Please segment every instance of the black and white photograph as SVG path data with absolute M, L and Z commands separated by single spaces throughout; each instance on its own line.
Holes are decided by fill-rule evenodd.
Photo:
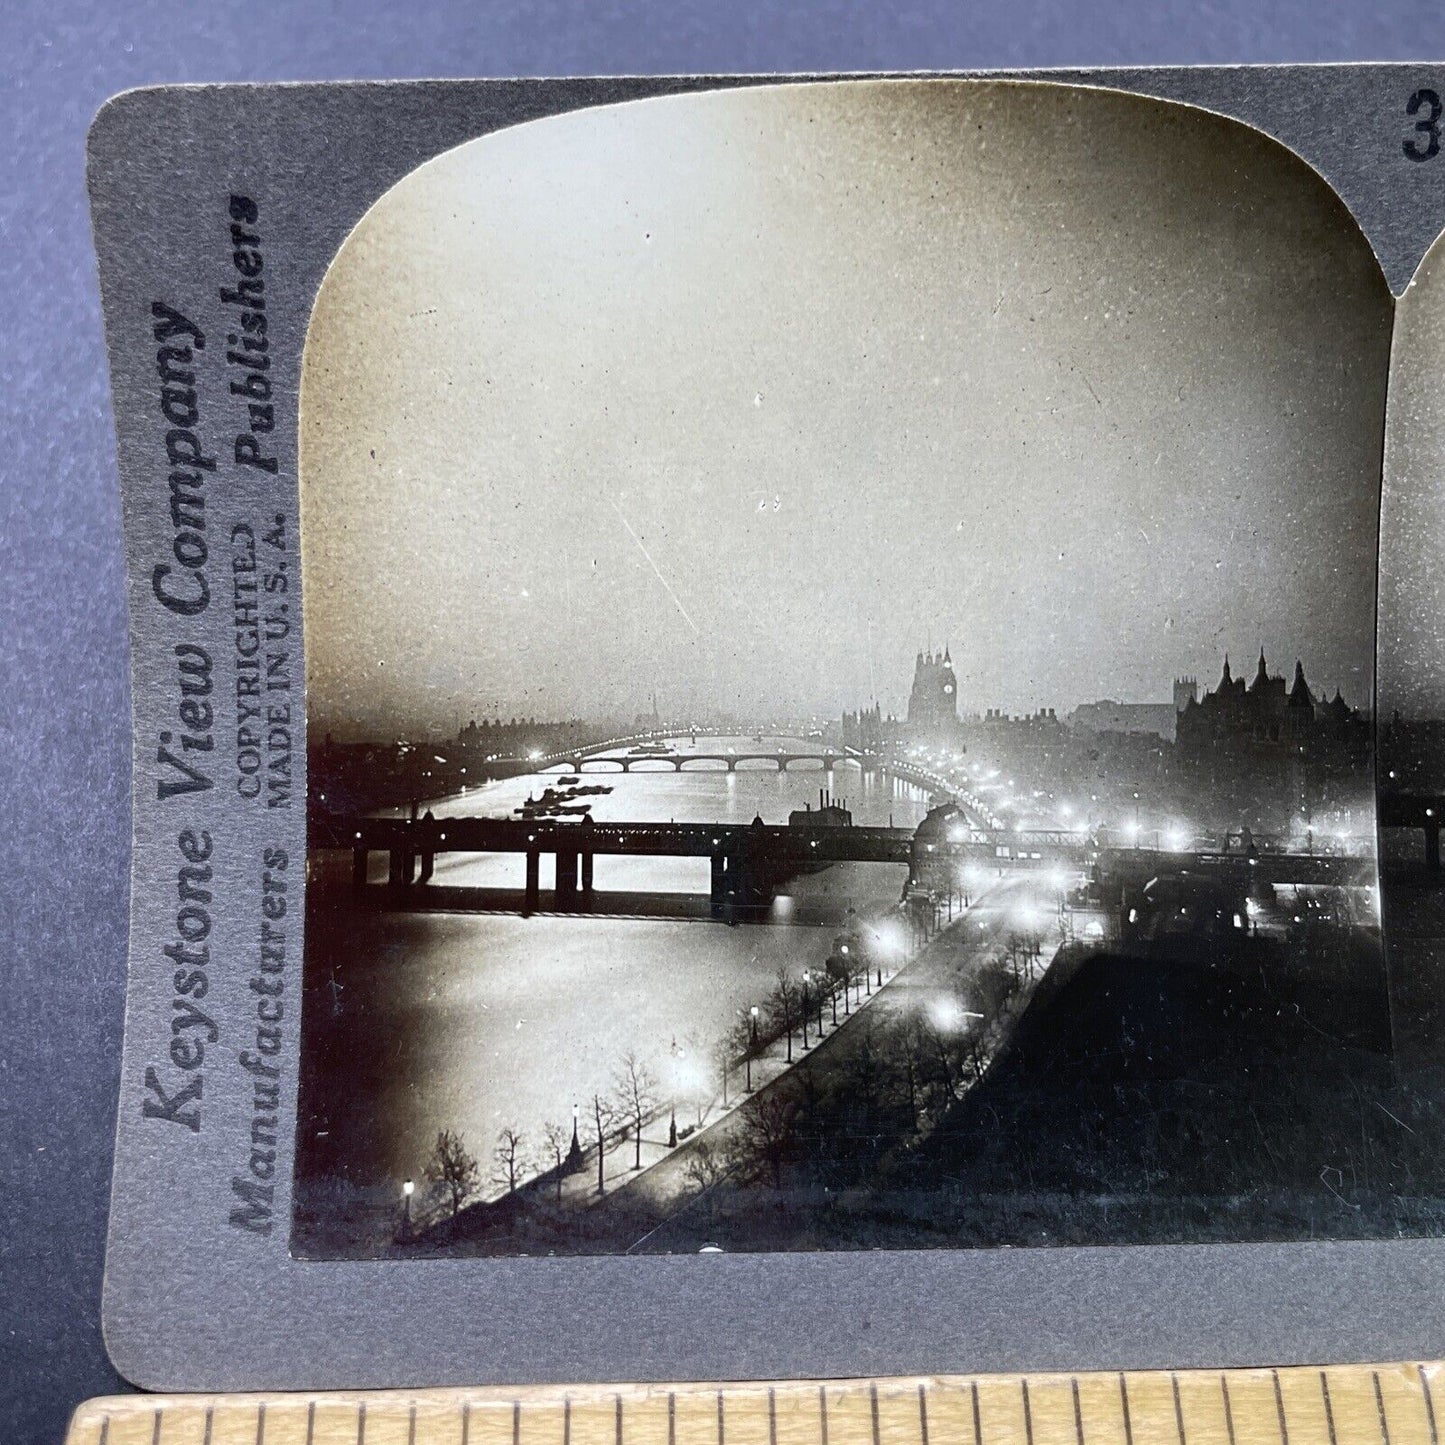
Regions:
M 1434 1099 L 1396 1068 L 1403 1028 L 1382 941 L 1376 798 L 1376 567 L 1394 303 L 1369 243 L 1333 190 L 1299 156 L 1248 126 L 1182 105 L 1060 84 L 908 79 L 761 86 L 604 106 L 514 127 L 444 152 L 386 191 L 335 255 L 310 316 L 299 402 L 308 766 L 304 986 L 291 1253 L 306 1259 L 655 1254 L 1391 1238 L 1440 1232 L 1445 1141 Z M 1438 659 L 1386 701 L 1381 614 L 1382 749 L 1445 730 Z M 1438 832 L 1421 820 L 1415 876 L 1439 882 Z M 1439 1051 L 1439 1030 L 1412 1028 L 1415 1052 Z

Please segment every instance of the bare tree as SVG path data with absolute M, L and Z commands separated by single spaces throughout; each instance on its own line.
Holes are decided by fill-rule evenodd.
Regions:
M 825 998 L 831 1012 L 833 1027 L 838 1025 L 838 996 L 841 991 L 844 996 L 845 1017 L 849 1010 L 847 956 L 835 950 L 826 961 L 825 990 Z
M 701 1128 L 714 1098 L 714 1077 L 706 1065 L 719 1069 L 724 1095 L 727 1089 L 726 1067 L 718 1068 L 717 1045 L 708 1046 L 702 1034 L 693 1030 L 684 1038 L 686 1055 L 703 1067 L 693 1067 L 686 1072 L 680 1097 L 692 1106 L 695 1116 L 695 1127 Z
M 939 1028 L 924 1023 L 923 1037 L 937 1072 L 937 1077 L 948 1100 L 955 1101 L 958 1097 L 958 1083 L 955 1076 L 955 1058 L 952 1039 Z
M 736 1056 L 733 1036 L 731 1032 L 715 1041 L 709 1052 L 710 1061 L 721 1084 L 722 1105 L 725 1110 L 729 1105 L 729 1080 L 733 1062 Z M 699 1125 L 702 1121 L 702 1116 L 700 1112 Z
M 917 1128 L 920 1108 L 923 1072 L 930 1041 L 928 1035 L 934 1032 L 922 1019 L 911 1017 L 901 1021 L 890 1032 L 890 1041 L 901 1065 L 910 1119 Z
M 604 1099 L 601 1095 L 594 1093 L 592 1102 L 597 1144 L 597 1191 L 599 1195 L 605 1193 L 605 1158 L 607 1134 L 612 1126 L 614 1115 L 613 1107 L 610 1100 Z
M 425 1167 L 425 1178 L 442 1187 L 450 1201 L 450 1217 L 454 1219 L 468 1199 L 476 1190 L 479 1180 L 479 1162 L 466 1151 L 461 1134 L 450 1130 L 443 1130 L 438 1133 L 433 1152 Z
M 790 977 L 785 966 L 779 966 L 775 983 L 769 999 L 769 1007 L 774 1025 L 786 1036 L 786 1061 L 790 1064 L 793 1060 L 793 1031 L 799 1019 L 800 993 L 798 986 Z
M 882 1027 L 871 1012 L 854 1027 L 857 1031 L 853 1046 L 843 1061 L 844 1087 L 851 1104 L 861 1121 L 863 1134 L 870 1137 L 875 1134 L 889 1085 L 889 1070 L 884 1054 Z
M 856 1005 L 861 1007 L 864 987 L 869 985 L 870 976 L 870 960 L 866 938 L 859 934 L 845 956 L 846 974 L 845 990 L 852 987 Z
M 974 1082 L 981 1080 L 988 1064 L 988 1050 L 984 1034 L 979 1030 L 973 1030 L 965 1037 L 963 1052 L 964 1063 Z
M 795 1091 L 786 1087 L 775 1087 L 749 1098 L 737 1111 L 739 1124 L 733 1136 L 736 1163 L 749 1174 L 765 1174 L 775 1189 L 781 1189 L 783 1167 L 796 1153 L 798 1101 Z
M 618 1114 L 626 1121 L 634 1136 L 635 1148 L 634 1170 L 641 1170 L 642 1127 L 658 1106 L 657 1081 L 648 1065 L 639 1059 L 635 1052 L 629 1050 L 614 1080 L 614 1093 Z
M 497 1170 L 493 1180 L 498 1184 L 506 1186 L 509 1195 L 515 1193 L 519 1171 L 525 1167 L 523 1157 L 524 1138 L 515 1128 L 508 1126 L 499 1133 L 497 1144 L 492 1154 Z
M 980 967 L 972 979 L 972 990 L 977 1001 L 976 1006 L 991 1021 L 998 1015 L 1019 987 L 1019 981 L 1004 955 L 999 955 Z
M 564 1171 L 564 1161 L 570 1147 L 571 1136 L 563 1126 L 549 1122 L 544 1129 L 544 1146 L 547 1156 L 551 1160 L 555 1177 L 556 1201 L 561 1202 Z
M 724 1152 L 710 1141 L 705 1139 L 699 1141 L 688 1150 L 685 1168 L 685 1177 L 701 1195 L 721 1182 L 728 1172 L 728 1164 Z

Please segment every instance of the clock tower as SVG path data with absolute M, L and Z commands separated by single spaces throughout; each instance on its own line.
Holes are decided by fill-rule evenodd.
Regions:
M 952 737 L 958 726 L 957 680 L 949 650 L 946 646 L 941 656 L 931 651 L 918 653 L 915 662 L 915 673 L 908 706 L 907 723 L 915 735 L 940 740 Z

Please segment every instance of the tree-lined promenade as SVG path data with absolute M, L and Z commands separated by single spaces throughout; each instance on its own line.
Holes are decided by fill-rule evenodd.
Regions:
M 624 1249 L 669 1217 L 696 1216 L 721 1184 L 774 1189 L 802 1145 L 800 1099 L 841 1088 L 867 1116 L 882 1103 L 880 1093 L 906 1093 L 913 1137 L 920 1139 L 981 1075 L 1060 939 L 1054 922 L 1019 906 L 1025 890 L 1016 880 L 999 884 L 951 923 L 936 911 L 861 922 L 838 938 L 826 973 L 793 976 L 781 970 L 765 1003 L 742 1011 L 729 1034 L 708 1047 L 695 1040 L 670 1040 L 656 1066 L 634 1051 L 621 1059 L 607 1091 L 578 1102 L 568 1128 L 551 1125 L 535 1143 L 503 1128 L 488 1161 L 473 1157 L 465 1199 L 443 1186 L 441 1156 L 460 1147 L 452 1134 L 437 1141 L 429 1203 L 402 1231 L 420 1246 L 465 1247 L 499 1234 L 503 1247 L 518 1248 L 516 1232 L 539 1226 L 559 1233 L 558 1248 Z

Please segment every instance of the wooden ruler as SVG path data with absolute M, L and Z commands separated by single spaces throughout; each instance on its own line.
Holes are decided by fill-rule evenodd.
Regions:
M 896 1378 L 851 1381 L 503 1388 L 265 1395 L 128 1396 L 93 1400 L 78 1408 L 66 1445 L 1442 1445 L 1445 1363 L 1403 1363 L 1378 1366 Z

